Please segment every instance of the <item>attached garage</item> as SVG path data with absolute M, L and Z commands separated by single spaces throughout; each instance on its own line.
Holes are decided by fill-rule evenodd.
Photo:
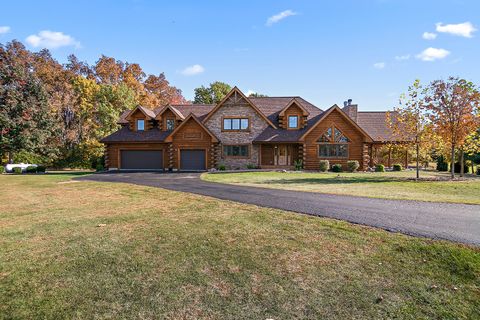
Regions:
M 163 150 L 120 150 L 120 163 L 121 169 L 142 170 L 161 170 L 164 168 L 163 163 Z
M 202 149 L 180 149 L 180 170 L 206 170 L 206 151 Z

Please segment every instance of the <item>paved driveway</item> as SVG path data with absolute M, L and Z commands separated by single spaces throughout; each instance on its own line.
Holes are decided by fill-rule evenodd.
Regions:
M 480 205 L 470 205 L 398 200 L 389 200 L 358 197 L 272 189 L 247 187 L 213 183 L 200 180 L 198 173 L 123 173 L 114 173 L 96 174 L 75 178 L 79 180 L 87 180 L 111 182 L 121 182 L 163 188 L 177 191 L 188 192 L 222 199 L 297 212 L 311 215 L 334 218 L 354 223 L 376 227 L 391 231 L 417 236 L 427 237 L 437 239 L 445 239 L 480 246 Z

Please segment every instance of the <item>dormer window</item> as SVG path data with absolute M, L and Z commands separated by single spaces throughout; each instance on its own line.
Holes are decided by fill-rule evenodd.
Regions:
M 175 119 L 171 118 L 167 118 L 166 121 L 166 130 L 169 131 L 174 130 L 175 124 Z
M 143 119 L 137 119 L 137 131 L 144 131 L 145 129 L 145 120 Z
M 298 116 L 296 115 L 292 115 L 288 116 L 288 128 L 293 129 L 299 128 L 298 127 Z

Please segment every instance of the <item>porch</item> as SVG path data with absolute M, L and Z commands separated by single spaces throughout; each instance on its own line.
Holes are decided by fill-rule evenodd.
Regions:
M 303 158 L 303 147 L 301 144 L 283 143 L 270 143 L 268 144 L 260 144 L 260 162 L 260 168 L 265 169 L 293 169 L 296 161 Z

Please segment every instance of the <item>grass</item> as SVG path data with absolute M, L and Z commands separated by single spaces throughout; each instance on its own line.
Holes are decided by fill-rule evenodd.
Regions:
M 414 200 L 474 204 L 480 204 L 480 177 L 471 176 L 463 181 L 415 181 L 410 179 L 415 177 L 415 171 L 401 171 L 403 172 L 345 173 L 337 173 L 265 172 L 228 173 L 214 174 L 203 174 L 202 179 L 214 182 L 270 188 L 324 193 L 361 196 L 377 198 Z M 448 173 L 441 173 L 424 171 L 420 173 L 421 178 L 438 179 L 444 179 L 448 177 Z
M 480 249 L 446 242 L 415 238 L 342 222 L 217 200 L 211 198 L 136 185 L 71 181 L 72 175 L 0 176 L 0 319 L 129 319 L 133 318 L 152 319 L 166 318 L 181 319 L 288 319 L 292 318 L 315 319 L 383 319 L 388 318 L 411 319 L 471 319 L 480 317 Z

